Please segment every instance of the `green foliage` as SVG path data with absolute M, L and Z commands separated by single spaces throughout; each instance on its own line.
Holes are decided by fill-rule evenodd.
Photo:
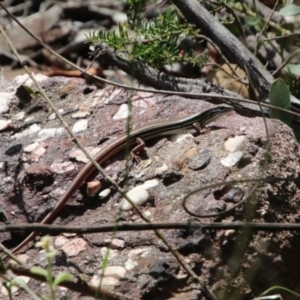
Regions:
M 71 274 L 64 272 L 54 275 L 52 271 L 53 259 L 56 255 L 57 251 L 52 249 L 51 241 L 50 237 L 46 236 L 42 237 L 40 241 L 36 243 L 36 247 L 42 247 L 44 250 L 48 265 L 46 270 L 40 267 L 33 267 L 30 269 L 30 273 L 39 275 L 45 278 L 49 286 L 51 292 L 51 296 L 45 295 L 39 296 L 32 290 L 28 287 L 25 281 L 22 277 L 17 277 L 7 282 L 3 282 L 3 286 L 7 291 L 10 300 L 12 299 L 13 287 L 17 287 L 22 289 L 26 291 L 34 300 L 41 300 L 39 299 L 48 300 L 56 300 L 56 295 L 55 295 L 57 287 L 63 282 L 75 278 Z
M 46 279 L 50 288 L 51 293 L 51 297 L 46 296 L 42 296 L 42 299 L 49 300 L 47 299 L 56 300 L 55 291 L 58 285 L 64 281 L 66 281 L 71 279 L 74 277 L 70 274 L 65 272 L 62 272 L 57 275 L 53 278 L 52 265 L 52 261 L 55 256 L 56 256 L 57 252 L 57 251 L 52 249 L 51 242 L 51 238 L 48 236 L 43 236 L 40 241 L 36 243 L 37 248 L 38 247 L 42 247 L 45 251 L 45 255 L 47 260 L 48 265 L 46 270 L 40 267 L 32 267 L 31 270 L 32 273 L 42 276 Z
M 41 298 L 32 290 L 28 287 L 25 281 L 22 277 L 18 276 L 20 277 L 16 277 L 8 282 L 3 282 L 3 286 L 7 291 L 7 292 L 9 299 L 13 299 L 13 295 L 14 291 L 13 288 L 15 287 L 20 288 L 24 290 L 30 295 L 32 299 L 36 300 L 40 300 Z
M 126 11 L 127 16 L 128 18 L 128 22 L 131 27 L 132 30 L 133 28 L 133 26 L 138 25 L 141 23 L 141 19 L 140 16 L 143 11 L 146 4 L 152 1 L 150 0 L 126 0 L 128 7 Z
M 285 70 L 297 76 L 300 76 L 300 64 L 288 64 L 285 68 Z
M 260 17 L 258 16 L 246 16 L 245 19 L 245 23 L 250 26 L 252 26 L 258 31 L 260 31 L 262 27 L 262 22 Z
M 47 278 L 48 274 L 48 272 L 42 268 L 40 267 L 33 267 L 29 270 L 34 274 L 36 274 L 44 277 Z
M 65 272 L 62 272 L 55 276 L 55 278 L 53 284 L 54 288 L 56 289 L 59 284 L 65 281 L 70 280 L 74 277 L 70 274 Z
M 260 297 L 266 296 L 268 294 L 277 290 L 282 291 L 288 292 L 289 293 L 297 297 L 298 298 L 300 298 L 300 294 L 297 293 L 291 290 L 281 286 L 274 286 L 270 288 L 261 294 Z M 270 299 L 272 299 L 271 297 L 270 295 Z M 258 299 L 260 299 L 259 297 Z M 265 297 L 264 299 L 266 299 Z
M 293 4 L 292 5 L 288 5 L 280 10 L 279 13 L 280 14 L 284 16 L 290 16 L 299 15 L 300 13 L 300 6 Z
M 108 32 L 106 31 L 93 32 L 88 37 L 89 42 L 93 44 L 104 43 L 115 50 L 116 54 L 126 53 L 126 55 L 129 59 L 142 62 L 159 69 L 167 65 L 171 65 L 177 62 L 192 63 L 200 68 L 207 62 L 207 56 L 197 57 L 193 56 L 192 50 L 187 51 L 183 57 L 180 52 L 180 43 L 185 37 L 195 38 L 200 31 L 187 22 L 183 22 L 175 9 L 170 9 L 164 14 L 159 14 L 154 18 L 147 22 L 142 20 L 140 15 L 143 10 L 144 4 L 150 1 L 142 0 L 128 0 L 129 8 L 127 11 L 128 17 L 128 23 L 120 23 L 117 31 Z
M 289 89 L 285 82 L 283 80 L 279 78 L 279 79 L 274 80 L 270 88 L 269 95 L 270 100 L 270 104 L 277 107 L 289 110 L 291 110 L 290 93 Z M 275 109 L 271 109 L 271 113 L 270 114 L 272 118 L 280 119 L 283 122 L 290 126 L 291 126 L 292 121 L 292 117 L 289 113 L 281 111 Z
M 290 72 L 285 75 L 285 79 L 289 87 L 290 93 L 294 95 L 295 97 L 299 98 L 300 96 L 300 80 L 299 76 L 296 76 L 292 73 Z

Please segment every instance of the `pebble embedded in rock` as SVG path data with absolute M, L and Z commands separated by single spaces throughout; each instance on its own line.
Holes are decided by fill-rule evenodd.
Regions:
M 88 126 L 88 120 L 86 119 L 82 119 L 84 120 L 80 120 L 76 122 L 73 126 L 72 131 L 74 133 L 76 133 L 86 130 Z
M 0 92 L 0 114 L 5 113 L 7 113 L 9 110 L 9 105 L 13 98 L 13 95 L 10 93 L 6 93 Z
M 23 150 L 25 153 L 29 153 L 35 150 L 39 145 L 39 143 L 33 143 L 29 145 L 24 148 Z
M 111 240 L 109 239 L 105 240 L 105 242 L 109 247 L 110 245 L 111 249 L 123 249 L 125 245 L 125 244 L 124 240 L 115 238 Z
M 68 161 L 66 161 L 62 163 L 53 162 L 50 167 L 55 173 L 59 174 L 63 174 L 67 172 L 73 171 L 74 169 L 75 168 L 73 163 Z
M 89 181 L 87 184 L 87 196 L 89 197 L 93 197 L 97 194 L 101 187 L 101 182 L 98 180 L 92 180 L 94 181 Z
M 10 128 L 12 126 L 10 126 L 12 122 L 11 120 L 0 120 L 0 131 L 4 131 Z
M 4 177 L 3 180 L 4 183 L 6 184 L 13 183 L 13 178 L 9 176 L 8 177 Z
M 137 186 L 125 194 L 132 200 L 133 204 L 134 203 L 137 205 L 141 205 L 145 203 L 148 200 L 149 194 L 146 189 L 142 186 Z M 122 210 L 126 211 L 132 209 L 132 205 L 125 199 L 124 198 L 121 202 L 120 207 Z
M 243 153 L 241 151 L 237 151 L 232 153 L 231 153 L 225 158 L 221 160 L 222 165 L 224 165 L 226 167 L 232 167 L 236 165 L 242 158 L 243 157 Z
M 127 104 L 122 104 L 119 108 L 119 109 L 115 115 L 113 117 L 114 120 L 124 119 L 128 117 L 129 115 L 129 108 Z
M 66 132 L 65 128 L 61 127 L 59 128 L 47 128 L 43 129 L 38 132 L 38 136 L 39 138 L 44 137 L 53 137 L 62 135 L 65 131 Z
M 155 169 L 155 175 L 158 176 L 156 175 L 160 176 L 165 172 L 168 170 L 168 167 L 165 162 L 162 166 Z
M 22 144 L 17 144 L 13 145 L 5 151 L 5 154 L 11 156 L 21 152 L 22 148 Z
M 109 188 L 102 190 L 99 194 L 100 199 L 103 199 L 107 197 L 111 193 L 111 189 Z
M 61 249 L 65 252 L 67 256 L 71 257 L 73 256 L 77 256 L 78 254 L 86 249 L 87 243 L 84 239 L 80 238 L 74 238 L 74 239 L 64 245 Z
M 41 130 L 41 127 L 36 124 L 32 124 L 29 128 L 26 129 L 21 132 L 17 133 L 14 136 L 13 134 L 13 138 L 19 139 L 20 138 L 24 136 L 31 135 L 29 134 L 35 133 Z
M 71 152 L 70 151 L 69 158 L 73 159 L 71 160 L 77 160 L 75 161 L 85 163 L 89 162 L 89 160 L 84 153 L 80 149 L 76 148 L 76 149 Z M 93 158 L 100 150 L 100 148 L 96 147 L 95 148 L 87 147 L 86 148 L 86 149 Z
M 91 113 L 87 110 L 81 110 L 72 114 L 72 118 L 77 119 L 83 118 L 89 116 L 90 114 Z
M 134 269 L 138 264 L 138 263 L 133 261 L 132 259 L 128 259 L 125 263 L 125 267 L 127 271 L 128 269 L 128 271 Z
M 243 135 L 239 135 L 241 136 L 236 136 L 232 138 L 227 139 L 224 144 L 224 148 L 228 151 L 230 152 L 234 152 L 234 151 L 238 150 L 243 143 L 245 139 L 245 136 Z
M 119 284 L 120 280 L 125 277 L 126 272 L 127 272 L 125 268 L 121 266 L 109 266 L 105 268 L 102 280 L 102 285 L 107 286 L 114 286 L 118 284 Z M 90 283 L 93 286 L 99 287 L 100 281 L 99 275 L 94 275 Z M 100 270 L 99 273 L 102 274 L 102 270 Z
M 49 120 L 53 120 L 57 118 L 56 117 L 55 113 L 52 113 L 48 118 Z M 60 115 L 64 115 L 65 113 L 64 109 L 58 109 L 58 111 Z
M 148 189 L 157 185 L 158 185 L 159 181 L 156 179 L 151 179 L 153 180 L 148 180 L 144 182 L 144 184 L 135 187 L 128 192 L 127 191 L 127 196 L 137 205 L 145 204 L 149 197 L 149 193 L 147 192 L 147 188 Z M 132 206 L 126 199 L 122 199 L 120 206 L 121 209 L 126 211 L 132 209 Z
M 237 187 L 236 188 L 232 188 L 227 194 L 226 192 L 226 199 L 223 200 L 228 201 L 230 201 L 234 203 L 237 203 L 242 200 L 244 196 L 244 192 L 241 188 Z
M 21 111 L 23 112 L 20 112 L 16 114 L 11 118 L 15 120 L 20 120 L 24 119 L 25 115 L 25 112 Z
M 54 244 L 56 248 L 60 248 L 68 242 L 69 242 L 69 238 L 68 240 L 67 238 L 63 236 L 59 236 L 55 239 Z
M 208 149 L 204 149 L 202 150 L 188 159 L 188 165 L 190 169 L 195 170 L 199 170 L 203 169 L 210 163 L 211 159 L 211 153 Z

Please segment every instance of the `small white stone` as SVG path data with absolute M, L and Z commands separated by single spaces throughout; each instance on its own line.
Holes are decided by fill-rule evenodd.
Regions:
M 134 257 L 138 258 L 139 257 L 147 257 L 152 256 L 153 249 L 152 251 L 151 247 L 142 247 L 144 248 L 140 248 L 138 249 L 132 250 L 128 253 L 128 257 L 134 258 Z
M 84 120 L 80 120 L 75 123 L 72 130 L 75 134 L 76 133 L 86 130 L 88 126 L 88 120 L 86 119 L 82 119 Z
M 118 239 L 117 238 L 110 240 L 111 239 L 106 239 L 105 242 L 107 245 L 111 247 L 111 249 L 123 249 L 125 244 L 124 240 Z
M 56 117 L 55 113 L 52 113 L 48 118 L 49 120 L 53 120 L 57 118 Z M 58 112 L 62 115 L 66 114 L 65 113 L 64 109 L 58 109 Z
M 167 167 L 166 163 L 164 163 L 163 166 L 159 167 L 155 169 L 155 175 L 161 175 L 168 170 L 168 165 Z
M 9 125 L 13 122 L 10 120 L 0 120 L 0 131 L 2 131 L 7 129 L 11 126 Z
M 77 236 L 77 234 L 75 233 L 69 232 L 66 232 L 62 233 L 63 236 L 68 238 Z
M 22 111 L 18 113 L 13 116 L 13 119 L 16 120 L 20 120 L 24 119 L 25 115 L 25 113 L 26 112 Z
M 79 149 L 76 149 L 71 152 L 70 152 L 69 156 L 71 159 L 75 159 L 78 163 L 79 162 L 87 163 L 89 160 L 83 152 Z M 100 150 L 100 148 L 95 148 L 87 147 L 86 149 L 93 158 Z
M 147 210 L 149 211 L 145 211 L 144 214 L 144 216 L 149 217 L 151 216 L 151 211 Z
M 153 180 L 148 180 L 144 182 L 144 184 L 135 187 L 128 192 L 127 195 L 136 205 L 140 205 L 145 203 L 148 199 L 149 198 L 149 194 L 147 191 L 147 189 L 151 188 L 158 185 L 159 181 L 156 179 L 151 179 Z M 132 209 L 132 205 L 125 199 L 122 199 L 120 206 L 121 209 L 126 211 Z
M 130 113 L 129 108 L 127 104 L 122 104 L 119 108 L 119 110 L 117 112 L 113 117 L 114 120 L 124 119 L 128 117 Z
M 230 230 L 226 230 L 224 234 L 227 238 L 228 237 L 231 235 L 234 235 L 236 231 L 231 229 Z
M 241 159 L 243 157 L 243 153 L 241 151 L 238 151 L 231 153 L 225 158 L 221 160 L 221 164 L 227 167 L 232 167 L 238 163 Z
M 81 110 L 79 111 L 78 111 L 72 114 L 72 118 L 78 119 L 83 118 L 89 116 L 90 112 L 87 110 Z
M 64 245 L 69 241 L 66 237 L 62 236 L 58 236 L 55 240 L 54 242 L 54 246 L 57 248 L 61 248 Z
M 159 180 L 155 179 L 153 179 L 145 181 L 143 185 L 145 189 L 147 189 L 157 186 L 159 184 Z
M 129 258 L 125 263 L 125 269 L 129 271 L 130 270 L 134 269 L 138 264 L 131 259 Z
M 245 140 L 245 136 L 241 135 L 240 136 L 236 136 L 225 141 L 224 146 L 227 151 L 232 152 L 237 151 L 240 147 L 244 141 Z
M 45 75 L 40 73 L 36 73 L 38 74 L 33 74 L 34 77 L 36 81 L 40 82 L 45 80 L 48 79 L 48 76 Z M 34 83 L 31 78 L 28 78 L 25 82 L 24 84 L 30 86 L 34 86 Z
M 0 114 L 3 113 L 5 113 L 9 111 L 9 105 L 13 98 L 14 97 L 13 94 L 9 93 L 0 92 Z
M 87 243 L 84 239 L 80 238 L 74 238 L 74 239 L 65 244 L 62 248 L 62 250 L 68 255 L 66 256 L 73 257 L 78 255 L 78 254 L 86 249 Z
M 38 136 L 39 138 L 48 137 L 52 137 L 59 136 L 66 132 L 66 130 L 62 127 L 58 128 L 46 128 L 39 131 Z
M 111 260 L 118 255 L 119 255 L 119 251 L 106 247 L 102 247 L 100 250 L 100 252 L 102 256 L 102 257 L 106 257 L 108 252 L 109 252 L 109 254 L 108 259 Z
M 38 146 L 34 151 L 33 153 L 39 157 L 40 157 L 45 154 L 46 150 L 44 147 Z
M 21 136 L 26 136 L 31 134 L 34 133 L 35 133 L 41 130 L 41 127 L 36 124 L 33 124 L 28 128 L 19 133 L 15 133 L 17 134 L 13 135 L 14 136 L 12 137 L 17 139 L 23 137 Z
M 31 116 L 29 117 L 27 117 L 24 121 L 24 123 L 27 123 L 25 124 L 30 123 L 34 121 L 34 118 Z
M 120 283 L 120 279 L 124 278 L 127 271 L 126 270 L 123 266 L 109 266 L 105 268 L 104 273 L 102 284 L 108 286 L 114 286 Z M 102 270 L 100 270 L 99 273 L 102 274 Z
M 29 76 L 26 72 L 25 74 L 19 75 L 14 78 L 14 80 L 18 86 L 23 84 L 29 79 L 31 78 Z
M 39 143 L 33 143 L 25 147 L 23 151 L 26 153 L 29 153 L 36 149 L 39 145 Z
M 13 181 L 12 177 L 8 176 L 9 177 L 4 177 L 3 179 L 4 183 L 8 184 L 6 183 L 12 183 Z
M 101 199 L 103 199 L 107 197 L 111 192 L 112 191 L 108 188 L 106 189 L 105 189 L 99 193 L 100 200 Z
M 118 13 L 113 13 L 112 15 L 112 19 L 116 24 L 123 23 L 127 22 L 127 15 L 125 13 L 121 12 L 116 12 Z
M 61 163 L 53 162 L 50 166 L 50 167 L 54 172 L 58 174 L 62 174 L 67 173 L 74 170 L 74 168 L 75 168 L 73 163 L 69 161 L 66 161 Z
M 23 263 L 26 264 L 29 258 L 30 257 L 26 254 L 21 254 L 17 255 L 18 259 Z
M 134 203 L 137 205 L 139 205 L 143 204 L 148 200 L 149 194 L 146 189 L 142 186 L 137 186 L 131 190 L 126 194 L 132 201 Z M 132 205 L 125 199 L 124 198 L 121 202 L 120 207 L 122 210 L 126 211 L 132 209 Z

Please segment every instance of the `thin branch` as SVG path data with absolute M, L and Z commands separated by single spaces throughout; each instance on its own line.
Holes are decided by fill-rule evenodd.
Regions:
M 48 225 L 44 225 L 37 223 L 28 224 L 6 225 L 0 226 L 0 232 L 29 232 L 36 231 L 45 234 L 58 235 L 56 234 L 67 233 L 86 234 L 112 232 L 116 227 L 118 232 L 129 231 L 151 231 L 156 229 L 169 230 L 194 230 L 201 229 L 205 231 L 226 230 L 230 229 L 238 231 L 247 227 L 257 231 L 273 232 L 284 231 L 300 231 L 300 223 L 271 223 L 249 222 L 243 222 L 237 221 L 235 222 L 209 222 L 211 223 L 204 222 L 162 223 L 140 224 L 122 223 L 100 226 L 89 226 L 85 227 L 79 226 L 68 226 Z M 3 245 L 0 244 L 0 249 L 3 250 Z
M 95 297 L 96 291 L 97 293 L 98 288 L 88 284 L 84 281 L 78 279 L 78 282 L 67 280 L 69 281 L 63 281 L 58 285 L 68 289 L 88 296 Z M 43 282 L 47 282 L 46 277 L 32 273 L 30 269 L 25 267 L 18 266 L 13 264 L 8 264 L 7 269 L 11 270 L 14 274 L 31 278 Z M 112 292 L 102 288 L 100 288 L 100 293 L 101 299 L 106 300 L 137 300 L 137 298 L 129 297 L 117 292 Z M 53 281 L 55 278 L 53 276 Z

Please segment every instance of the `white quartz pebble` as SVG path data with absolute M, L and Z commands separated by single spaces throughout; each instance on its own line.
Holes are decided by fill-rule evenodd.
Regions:
M 148 180 L 144 182 L 144 184 L 135 187 L 128 192 L 127 195 L 136 205 L 140 205 L 146 203 L 149 197 L 149 193 L 147 192 L 147 188 L 148 189 L 157 185 L 158 185 L 159 181 L 156 179 L 151 179 L 153 180 Z M 122 199 L 120 206 L 121 209 L 126 211 L 132 209 L 132 205 L 125 199 Z

